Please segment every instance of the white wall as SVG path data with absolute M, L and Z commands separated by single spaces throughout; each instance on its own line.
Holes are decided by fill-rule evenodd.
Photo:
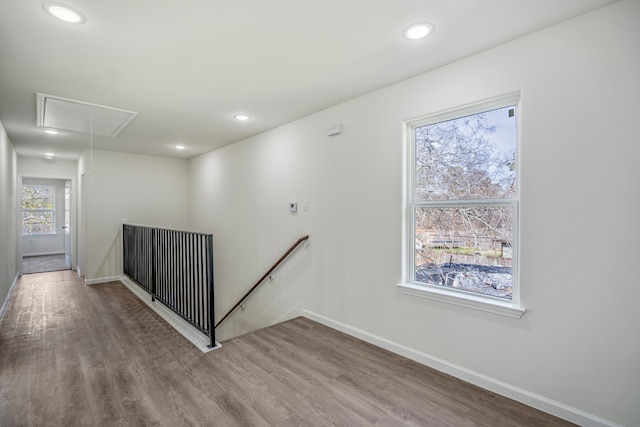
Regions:
M 86 256 L 86 266 L 83 272 L 88 283 L 94 283 L 118 277 L 122 274 L 121 234 L 122 219 L 127 219 L 128 223 L 184 230 L 188 230 L 188 162 L 184 160 L 98 150 L 87 150 L 79 161 L 80 202 L 79 207 L 80 213 L 86 208 L 86 236 L 80 223 L 80 252 Z M 83 181 L 87 187 L 82 189 Z
M 21 177 L 32 177 L 58 179 L 69 179 L 75 177 L 77 173 L 78 163 L 77 161 L 60 160 L 51 160 L 35 158 L 18 157 L 18 172 Z
M 329 109 L 191 160 L 191 227 L 213 233 L 215 241 L 217 312 L 219 316 L 300 234 L 311 233 L 311 246 L 296 255 L 288 274 L 267 285 L 272 298 L 257 298 L 269 307 L 255 303 L 222 330 L 220 339 L 240 332 L 249 326 L 252 310 L 262 310 L 259 322 L 271 322 L 283 316 L 297 300 L 315 317 L 435 361 L 479 383 L 484 381 L 517 397 L 529 396 L 584 424 L 611 421 L 631 426 L 640 423 L 640 340 L 638 336 L 640 287 L 633 266 L 637 257 L 640 168 L 635 164 L 640 155 L 636 125 L 640 95 L 639 1 L 624 1 Z M 402 121 L 500 95 L 521 90 L 521 301 L 528 311 L 520 320 L 400 294 L 395 285 L 401 280 L 403 147 Z M 291 216 L 287 211 L 287 202 L 309 200 L 310 211 Z M 338 122 L 345 123 L 345 133 L 329 139 L 324 131 Z M 284 295 L 295 288 L 294 297 Z
M 17 189 L 17 157 L 14 149 L 1 122 L 0 123 L 0 316 L 4 311 L 11 287 L 17 279 L 19 270 L 18 253 L 18 244 Z
M 220 319 L 280 257 L 299 238 L 309 233 L 311 211 L 303 211 L 303 200 L 313 198 L 308 192 L 310 176 L 305 169 L 310 163 L 309 138 L 299 139 L 300 131 L 295 132 L 288 128 L 280 128 L 262 136 L 209 153 L 191 160 L 190 167 L 191 196 L 190 203 L 190 224 L 193 230 L 214 234 L 214 277 L 216 293 L 216 318 Z M 300 314 L 304 301 L 305 283 L 309 282 L 308 269 L 312 256 L 301 247 L 291 259 L 272 275 L 274 281 L 267 286 L 261 286 L 247 304 L 247 311 L 235 313 L 232 319 L 215 330 L 218 341 Z M 289 212 L 289 202 L 299 202 L 299 211 L 296 215 Z

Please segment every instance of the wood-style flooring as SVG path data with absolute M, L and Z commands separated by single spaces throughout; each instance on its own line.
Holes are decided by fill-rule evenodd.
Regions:
M 299 318 L 224 342 L 221 349 L 204 354 L 191 344 L 118 282 L 84 287 L 72 270 L 23 276 L 19 281 L 0 325 L 0 426 L 402 426 L 563 426 L 572 424 L 453 378 L 304 318 Z

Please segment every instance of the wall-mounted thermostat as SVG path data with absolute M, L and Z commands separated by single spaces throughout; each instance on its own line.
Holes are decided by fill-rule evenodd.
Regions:
M 295 202 L 291 202 L 289 208 L 290 212 L 297 212 L 297 203 Z

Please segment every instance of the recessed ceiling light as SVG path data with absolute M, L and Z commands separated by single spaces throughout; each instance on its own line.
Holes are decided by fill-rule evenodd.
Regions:
M 44 132 L 50 134 L 60 134 L 61 132 L 59 130 L 53 129 L 44 129 Z
M 45 159 L 49 159 L 49 160 L 53 159 L 54 155 L 54 153 L 44 153 Z
M 236 120 L 241 121 L 247 121 L 251 119 L 252 118 L 248 115 L 244 114 L 237 114 L 234 116 Z
M 420 23 L 416 23 L 411 25 L 405 29 L 403 33 L 405 38 L 411 40 L 419 40 L 425 38 L 433 32 L 433 27 L 430 23 L 422 22 Z
M 85 22 L 84 16 L 78 11 L 71 7 L 60 3 L 52 2 L 47 2 L 43 4 L 44 10 L 48 13 L 56 18 L 68 23 L 81 24 Z
M 184 150 L 186 148 L 185 145 L 181 144 L 178 144 L 174 145 L 174 148 L 180 150 Z

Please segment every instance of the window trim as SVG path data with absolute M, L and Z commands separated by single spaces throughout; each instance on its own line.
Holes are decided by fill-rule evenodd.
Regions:
M 56 219 L 56 191 L 55 186 L 51 185 L 29 184 L 23 184 L 22 186 L 20 212 L 21 212 L 21 223 L 22 226 L 22 219 L 23 221 L 22 214 L 25 212 L 52 212 L 52 231 L 47 233 L 22 233 L 22 237 L 34 237 L 53 236 L 57 235 Z M 52 195 L 52 209 L 26 209 L 22 208 L 22 203 L 24 192 L 24 187 L 50 188 Z
M 401 293 L 515 318 L 521 318 L 526 310 L 520 303 L 519 256 L 520 252 L 519 233 L 520 172 L 516 178 L 516 197 L 511 199 L 451 200 L 415 202 L 415 128 L 509 106 L 516 105 L 516 170 L 520 171 L 520 91 L 438 112 L 403 122 L 404 136 L 404 164 L 403 231 L 402 282 L 396 285 Z M 514 212 L 513 227 L 513 252 L 514 260 L 512 273 L 513 281 L 513 291 L 511 300 L 463 291 L 432 284 L 415 282 L 413 275 L 415 268 L 415 209 L 421 207 L 463 207 L 471 204 L 490 206 L 512 206 Z

